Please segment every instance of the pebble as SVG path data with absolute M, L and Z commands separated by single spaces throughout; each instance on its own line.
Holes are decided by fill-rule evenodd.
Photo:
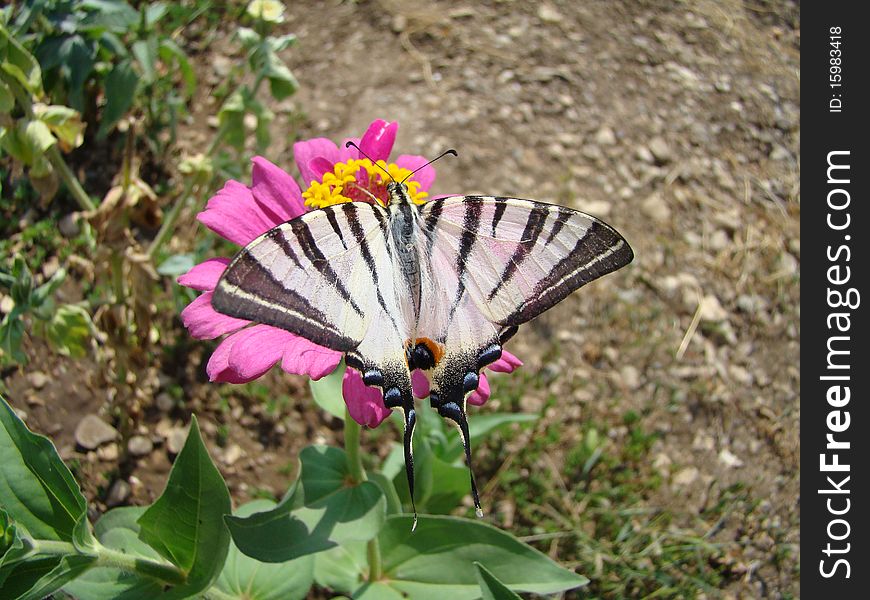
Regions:
M 47 384 L 48 380 L 48 376 L 44 372 L 40 371 L 34 371 L 29 373 L 27 377 L 28 381 L 32 387 L 38 390 L 43 388 Z
M 58 223 L 58 229 L 62 236 L 69 239 L 78 236 L 80 232 L 80 228 L 78 222 L 78 217 L 77 213 L 68 213 L 61 218 Z
M 713 322 L 721 322 L 727 320 L 728 316 L 728 312 L 723 308 L 717 297 L 711 294 L 707 294 L 701 299 L 699 313 L 702 320 Z
M 557 9 L 551 5 L 543 2 L 539 7 L 537 13 L 540 20 L 546 23 L 556 24 L 561 22 L 564 18 L 562 14 Z
M 149 438 L 142 435 L 135 435 L 130 438 L 127 445 L 128 452 L 133 456 L 140 457 L 147 455 L 153 450 L 153 443 Z
M 118 435 L 118 431 L 113 427 L 105 422 L 96 415 L 90 414 L 81 419 L 75 429 L 74 437 L 77 444 L 85 449 L 92 450 L 105 443 L 117 439 Z
M 671 211 L 666 202 L 659 193 L 653 193 L 641 203 L 641 210 L 646 216 L 660 224 L 664 224 L 670 221 L 671 217 Z
M 680 486 L 686 486 L 691 484 L 699 477 L 699 470 L 695 467 L 691 466 L 682 469 L 675 474 L 673 478 L 673 484 Z
M 732 468 L 738 468 L 744 465 L 743 461 L 727 449 L 723 449 L 718 456 L 719 460 L 726 466 Z
M 615 134 L 612 129 L 606 126 L 601 127 L 595 135 L 595 141 L 600 145 L 607 146 L 614 145 L 617 140 Z
M 169 393 L 163 392 L 158 394 L 155 400 L 155 403 L 158 409 L 162 412 L 168 412 L 172 410 L 175 405 L 175 401 Z
M 672 152 L 666 141 L 662 138 L 657 136 L 651 139 L 649 145 L 649 150 L 657 163 L 661 165 L 670 162 L 672 159 Z
M 620 378 L 622 383 L 631 390 L 636 390 L 641 386 L 642 382 L 639 370 L 633 365 L 624 365 L 620 370 Z
M 178 454 L 184 446 L 187 436 L 187 428 L 179 428 L 177 427 L 172 429 L 168 432 L 166 445 L 169 452 L 173 454 Z
M 119 449 L 118 444 L 113 442 L 109 444 L 99 447 L 96 452 L 98 460 L 106 462 L 114 462 L 118 460 L 119 456 Z
M 114 507 L 123 504 L 130 496 L 132 491 L 129 483 L 122 479 L 119 479 L 114 482 L 110 488 L 106 498 L 106 503 L 107 507 Z
M 241 447 L 237 444 L 233 443 L 224 450 L 222 459 L 223 463 L 229 466 L 233 465 L 235 463 L 242 457 L 244 453 Z

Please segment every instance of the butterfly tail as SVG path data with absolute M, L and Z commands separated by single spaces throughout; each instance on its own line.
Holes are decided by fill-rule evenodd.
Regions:
M 471 457 L 470 438 L 467 417 L 464 409 L 458 403 L 450 401 L 443 404 L 438 407 L 439 414 L 443 417 L 452 420 L 458 427 L 462 440 L 467 465 L 470 472 L 470 477 L 471 489 L 474 502 L 476 515 L 482 517 L 483 513 L 480 502 L 471 461 Z
M 404 434 L 403 439 L 406 473 L 414 519 L 412 527 L 412 532 L 416 529 L 417 523 L 417 514 L 414 497 L 414 471 L 412 445 L 413 432 L 416 424 L 416 410 L 412 406 L 404 409 Z

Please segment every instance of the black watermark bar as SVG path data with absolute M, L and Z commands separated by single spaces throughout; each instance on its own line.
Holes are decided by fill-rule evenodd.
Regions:
M 835 2 L 802 2 L 801 98 L 801 289 L 801 597 L 806 598 L 867 598 L 866 574 L 870 558 L 870 491 L 870 332 L 868 326 L 870 291 L 867 286 L 870 265 L 870 128 L 867 124 L 870 107 L 866 72 L 870 61 L 870 33 L 860 12 L 861 3 Z

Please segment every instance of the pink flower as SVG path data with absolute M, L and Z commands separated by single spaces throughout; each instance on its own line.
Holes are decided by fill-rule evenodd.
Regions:
M 387 199 L 384 183 L 372 173 L 377 169 L 355 149 L 338 146 L 324 137 L 294 144 L 294 157 L 307 189 L 305 193 L 290 175 L 262 157 L 254 157 L 251 186 L 231 180 L 207 202 L 206 209 L 197 216 L 198 220 L 219 235 L 243 247 L 267 230 L 307 212 L 306 201 L 315 206 L 350 200 L 372 201 L 358 189 L 363 188 L 386 204 Z M 257 379 L 278 363 L 288 373 L 306 375 L 316 380 L 332 372 L 341 361 L 342 354 L 318 345 L 285 330 L 232 317 L 217 312 L 211 305 L 213 290 L 229 262 L 228 258 L 212 258 L 194 267 L 177 279 L 180 284 L 204 292 L 181 312 L 181 319 L 192 335 L 199 339 L 212 339 L 226 335 L 207 362 L 207 373 L 212 382 L 244 383 Z M 360 424 L 375 427 L 389 415 L 379 390 L 365 386 L 359 373 L 347 368 L 343 382 L 343 393 L 350 415 Z M 377 120 L 371 124 L 361 138 L 352 140 L 374 161 L 387 161 L 394 143 L 399 123 Z M 416 201 L 422 202 L 435 178 L 434 168 L 428 165 L 413 175 L 410 190 Z M 393 175 L 411 171 L 425 163 L 425 157 L 402 155 L 387 167 Z M 522 362 L 505 351 L 501 359 L 488 367 L 492 370 L 510 372 Z M 489 383 L 481 372 L 479 388 L 468 398 L 470 404 L 482 405 L 489 396 Z M 415 395 L 422 398 L 428 395 L 429 383 L 419 371 L 413 377 Z M 350 171 L 355 179 L 355 186 L 330 186 L 329 182 L 347 178 Z

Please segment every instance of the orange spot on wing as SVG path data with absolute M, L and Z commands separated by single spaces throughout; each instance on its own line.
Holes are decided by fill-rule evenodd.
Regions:
M 439 363 L 445 352 L 444 346 L 429 338 L 423 337 L 416 339 L 415 343 L 425 346 L 433 355 L 436 365 Z

